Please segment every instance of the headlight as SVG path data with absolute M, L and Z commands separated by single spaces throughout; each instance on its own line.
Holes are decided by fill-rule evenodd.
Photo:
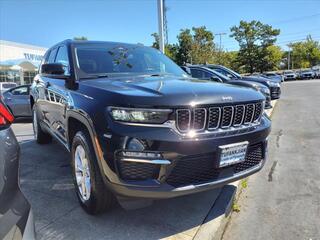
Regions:
M 265 95 L 270 95 L 270 91 L 269 88 L 263 87 L 259 88 L 258 90 Z
M 109 110 L 111 115 L 114 120 L 119 121 L 127 122 L 140 123 L 149 123 L 160 124 L 166 122 L 169 118 L 169 116 L 172 111 L 173 110 L 165 109 L 148 109 L 130 108 L 126 108 L 110 107 Z
M 272 87 L 280 87 L 280 84 L 275 82 L 269 81 L 268 80 L 268 84 Z

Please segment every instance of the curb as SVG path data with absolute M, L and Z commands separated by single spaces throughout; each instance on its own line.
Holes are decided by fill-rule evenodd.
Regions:
M 231 216 L 233 203 L 238 199 L 242 191 L 241 180 L 237 180 L 239 181 L 234 182 L 223 187 L 219 196 L 216 200 L 203 222 L 200 226 L 196 234 L 192 240 L 220 240 L 223 236 L 223 234 L 228 224 L 229 220 Z M 267 115 L 271 118 L 273 112 L 276 106 L 277 100 L 272 101 L 272 109 L 266 110 Z

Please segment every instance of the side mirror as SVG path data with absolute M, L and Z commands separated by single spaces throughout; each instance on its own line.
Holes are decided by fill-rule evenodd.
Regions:
M 223 83 L 223 81 L 219 78 L 215 76 L 211 76 L 210 79 L 217 82 Z
M 50 63 L 46 64 L 42 64 L 41 67 L 41 73 L 45 75 L 50 75 L 55 78 L 67 78 L 70 76 L 66 75 L 65 74 L 65 66 L 63 64 L 57 63 Z

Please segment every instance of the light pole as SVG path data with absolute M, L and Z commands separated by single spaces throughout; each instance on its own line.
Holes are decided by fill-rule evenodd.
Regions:
M 290 49 L 289 47 L 288 54 L 288 71 L 290 68 Z
M 164 4 L 163 0 L 158 0 L 158 19 L 159 37 L 159 49 L 163 54 L 165 49 L 164 40 Z

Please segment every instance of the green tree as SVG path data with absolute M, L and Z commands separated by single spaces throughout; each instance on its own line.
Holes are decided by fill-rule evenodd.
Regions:
M 202 27 L 194 27 L 192 28 L 193 34 L 193 40 L 191 48 L 191 51 L 192 63 L 197 64 L 205 64 L 212 61 L 212 60 L 214 53 L 214 41 L 213 43 L 214 36 L 212 32 L 208 30 L 207 30 L 205 26 L 200 26 Z
M 176 44 L 166 44 L 165 47 L 165 54 L 174 61 L 176 61 L 178 49 L 178 45 Z M 157 49 L 161 48 L 159 46 L 159 35 L 156 33 L 151 34 L 151 35 L 154 39 L 153 44 L 152 42 L 152 47 Z
M 266 50 L 266 54 L 263 58 L 261 62 L 265 63 L 266 65 L 261 69 L 264 70 L 279 70 L 281 61 L 282 61 L 283 53 L 280 47 L 279 46 L 271 45 L 267 47 L 266 46 L 265 52 Z
M 313 40 L 311 36 L 307 36 L 306 40 L 304 41 L 289 44 L 289 47 L 292 49 L 291 54 L 291 60 L 293 64 L 292 64 L 294 68 L 304 68 L 311 67 L 320 63 L 320 45 L 318 41 Z
M 193 42 L 193 38 L 190 29 L 181 29 L 179 35 L 177 36 L 178 42 L 178 47 L 176 60 L 179 65 L 183 65 L 187 63 L 191 63 L 192 62 L 191 51 Z
M 151 35 L 154 39 L 153 44 L 152 42 L 152 47 L 157 49 L 161 48 L 159 46 L 159 37 L 158 33 L 152 33 Z
M 274 44 L 276 40 L 276 36 L 278 36 L 281 31 L 278 29 L 273 29 L 271 25 L 260 23 L 262 22 L 254 20 L 250 22 L 242 21 L 241 20 L 239 26 L 234 26 L 230 29 L 232 33 L 230 36 L 235 38 L 236 41 L 238 41 L 240 48 L 237 58 L 238 64 L 243 66 L 245 70 L 251 73 L 255 71 L 263 71 L 268 70 L 267 63 L 268 59 L 267 56 L 269 52 L 268 48 Z

